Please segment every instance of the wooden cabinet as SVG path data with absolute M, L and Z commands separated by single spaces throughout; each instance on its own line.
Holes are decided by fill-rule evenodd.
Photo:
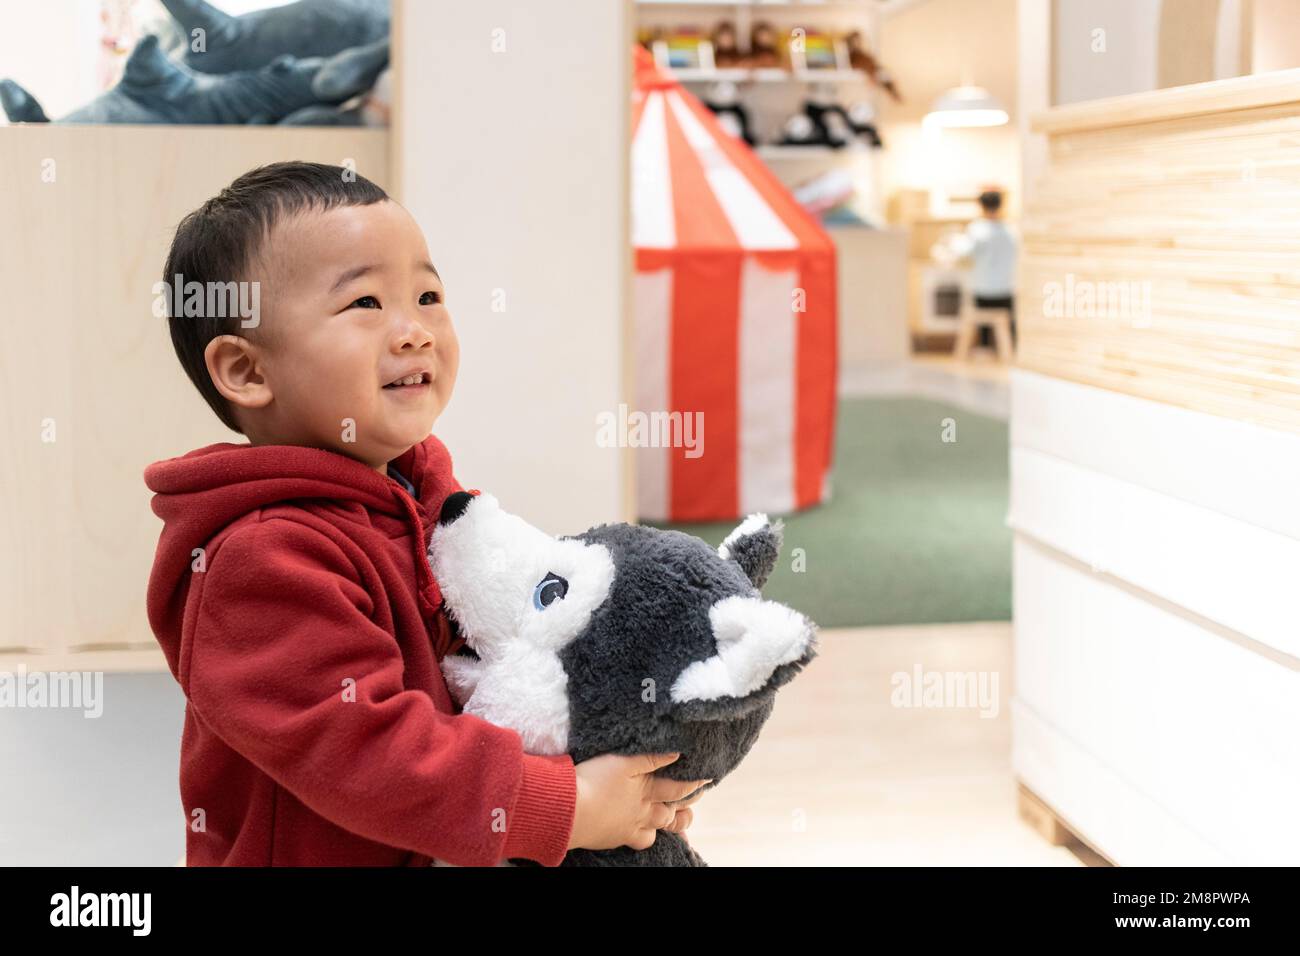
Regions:
M 1061 107 L 1034 123 L 1049 139 L 1050 159 L 1026 210 L 1019 297 L 1019 368 L 1012 373 L 1011 450 L 1016 692 L 1013 704 L 1013 766 L 1022 783 L 1095 848 L 1120 865 L 1292 864 L 1300 855 L 1300 832 L 1291 822 L 1300 793 L 1300 650 L 1293 585 L 1300 554 L 1300 285 L 1296 224 L 1300 219 L 1300 70 Z
M 221 425 L 185 376 L 172 349 L 165 321 L 151 309 L 172 232 L 179 219 L 245 170 L 290 156 L 334 163 L 352 159 L 360 173 L 384 185 L 388 180 L 388 131 L 265 127 L 103 127 L 44 125 L 0 127 L 0 224 L 7 335 L 0 357 L 0 443 L 0 670 L 140 670 L 166 666 L 145 617 L 145 590 L 161 523 L 152 513 L 142 474 L 146 464 L 213 442 L 243 440 Z

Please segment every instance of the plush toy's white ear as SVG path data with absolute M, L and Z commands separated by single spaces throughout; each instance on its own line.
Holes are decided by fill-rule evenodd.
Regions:
M 761 589 L 774 568 L 781 549 L 783 526 L 779 520 L 775 523 L 770 522 L 766 514 L 756 513 L 750 515 L 727 536 L 717 549 L 720 557 L 737 563 L 756 588 Z
M 744 698 L 764 687 L 780 666 L 804 659 L 813 649 L 816 630 L 809 620 L 785 605 L 748 596 L 734 595 L 717 601 L 710 610 L 710 619 L 717 649 L 715 656 L 692 663 L 676 679 L 670 691 L 671 699 L 676 703 Z

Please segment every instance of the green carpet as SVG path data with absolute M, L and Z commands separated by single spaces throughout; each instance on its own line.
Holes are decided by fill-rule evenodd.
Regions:
M 1007 424 L 939 402 L 909 398 L 854 398 L 839 401 L 830 502 L 786 517 L 782 557 L 763 594 L 801 610 L 823 627 L 1005 620 L 1011 617 L 1011 534 L 1005 525 L 1009 493 Z M 670 524 L 646 522 L 695 534 L 716 546 L 737 523 Z M 793 571 L 792 559 L 795 548 L 805 549 L 805 571 Z M 943 442 L 944 418 L 955 420 L 955 442 Z

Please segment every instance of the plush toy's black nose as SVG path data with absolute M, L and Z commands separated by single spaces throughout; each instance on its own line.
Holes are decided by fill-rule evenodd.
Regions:
M 442 507 L 439 520 L 439 525 L 448 525 L 460 517 L 473 499 L 474 495 L 464 491 L 459 491 L 453 493 L 446 498 Z

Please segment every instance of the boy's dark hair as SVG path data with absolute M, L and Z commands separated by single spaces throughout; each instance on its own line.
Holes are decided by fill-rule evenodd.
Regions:
M 198 282 L 207 290 L 210 284 L 243 281 L 275 225 L 287 217 L 306 210 L 326 211 L 341 206 L 369 205 L 389 198 L 384 190 L 352 170 L 325 164 L 293 161 L 270 164 L 248 171 L 179 222 L 164 268 L 163 281 L 169 289 L 180 275 L 184 284 Z M 168 321 L 173 347 L 189 378 L 225 425 L 242 434 L 229 403 L 216 388 L 208 372 L 203 354 L 209 342 L 221 334 L 243 335 L 240 315 L 174 315 L 168 298 Z
M 1003 198 L 1001 191 L 993 189 L 981 191 L 978 201 L 983 210 L 990 213 L 998 211 L 1001 207 Z

